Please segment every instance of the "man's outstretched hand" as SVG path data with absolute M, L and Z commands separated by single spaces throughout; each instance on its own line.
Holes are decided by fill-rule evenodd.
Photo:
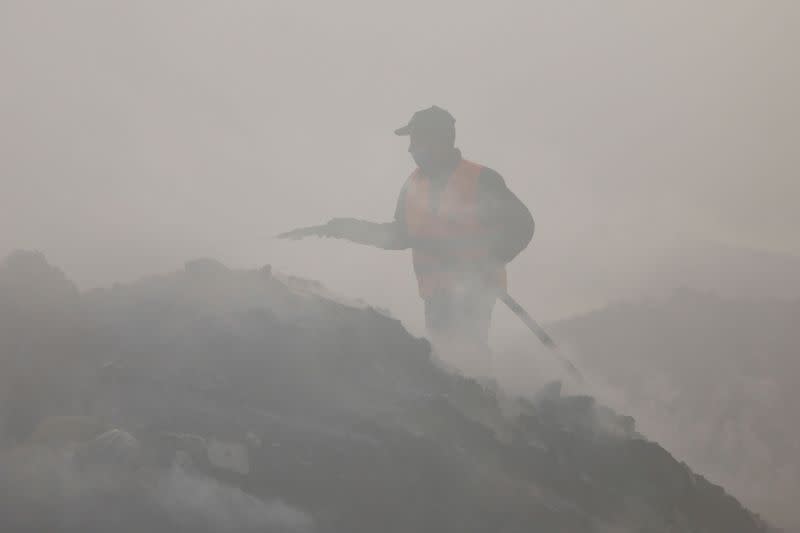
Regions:
M 361 244 L 385 248 L 392 242 L 392 231 L 388 225 L 351 218 L 333 218 L 327 224 L 298 228 L 278 235 L 277 238 L 296 240 L 312 236 L 344 239 Z
M 310 226 L 312 227 L 298 228 L 277 235 L 276 238 L 284 239 L 297 240 L 307 237 L 317 235 L 319 230 L 324 226 Z

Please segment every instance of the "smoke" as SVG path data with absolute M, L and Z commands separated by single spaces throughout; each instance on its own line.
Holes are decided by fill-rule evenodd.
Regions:
M 790 421 L 796 419 L 797 352 L 798 338 L 795 323 L 800 302 L 724 298 L 710 292 L 680 290 L 668 298 L 635 303 L 625 302 L 553 325 L 552 329 L 590 378 L 592 393 L 603 403 L 635 418 L 640 433 L 664 446 L 670 453 L 730 492 L 752 508 L 794 532 L 800 525 L 796 504 L 798 492 L 798 431 Z
M 280 501 L 265 502 L 237 488 L 224 485 L 210 478 L 186 473 L 176 466 L 165 475 L 160 477 L 152 496 L 155 504 L 164 510 L 170 518 L 170 522 L 183 526 L 192 531 L 198 531 L 206 527 L 209 531 L 226 532 L 252 531 L 299 532 L 311 531 L 313 524 L 312 519 L 306 514 Z
M 106 532 L 144 531 L 243 532 L 300 533 L 313 531 L 313 521 L 309 515 L 278 500 L 265 502 L 239 489 L 198 474 L 187 472 L 177 466 L 167 470 L 138 469 L 130 470 L 109 466 L 77 467 L 72 450 L 51 448 L 44 446 L 27 446 L 5 451 L 0 456 L 0 527 L 4 531 L 57 531 Z

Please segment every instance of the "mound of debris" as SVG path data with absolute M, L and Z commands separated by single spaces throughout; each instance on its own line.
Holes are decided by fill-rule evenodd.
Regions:
M 800 331 L 797 326 L 800 315 L 800 300 L 756 299 L 733 299 L 706 291 L 680 289 L 663 298 L 636 302 L 621 302 L 560 322 L 552 327 L 559 339 L 569 344 L 576 354 L 586 354 L 581 366 L 603 384 L 617 407 L 625 409 L 642 421 L 642 430 L 752 506 L 792 531 L 800 531 L 800 510 L 797 505 L 800 483 L 800 427 L 788 422 L 797 416 L 797 388 L 800 383 Z
M 706 532 L 743 533 L 767 531 L 767 526 L 733 498 L 636 433 L 632 419 L 614 413 L 585 396 L 564 396 L 556 383 L 531 398 L 510 398 L 500 391 L 443 370 L 432 358 L 428 342 L 409 335 L 400 322 L 359 302 L 336 300 L 319 284 L 281 275 L 268 268 L 236 272 L 213 260 L 191 261 L 179 272 L 80 294 L 65 288 L 66 279 L 39 255 L 16 253 L 0 270 L 1 388 L 0 516 L 4 531 L 241 531 L 404 532 L 413 531 Z

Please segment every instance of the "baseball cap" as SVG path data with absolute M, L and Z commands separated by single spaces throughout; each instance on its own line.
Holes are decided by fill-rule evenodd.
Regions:
M 454 126 L 455 120 L 449 112 L 435 105 L 428 108 L 415 112 L 407 125 L 397 129 L 393 132 L 397 135 L 410 135 L 412 131 L 423 131 L 449 133 L 455 130 Z

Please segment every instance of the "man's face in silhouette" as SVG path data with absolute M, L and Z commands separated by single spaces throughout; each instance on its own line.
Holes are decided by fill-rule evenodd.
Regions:
M 429 130 L 421 129 L 411 131 L 408 151 L 416 163 L 423 171 L 433 169 L 441 165 L 450 159 L 454 146 L 454 140 L 453 135 L 449 132 L 444 132 L 436 130 Z

